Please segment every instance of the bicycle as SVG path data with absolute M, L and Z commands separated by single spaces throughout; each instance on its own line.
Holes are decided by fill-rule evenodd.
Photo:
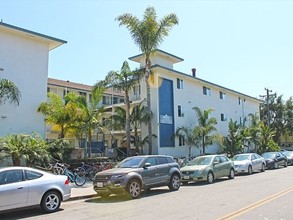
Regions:
M 83 164 L 81 166 L 77 168 L 78 172 L 84 173 L 86 177 L 93 181 L 94 181 L 95 175 L 97 173 L 97 169 L 93 166 L 85 163 L 84 162 L 80 162 Z
M 84 173 L 80 172 L 79 173 L 77 169 L 76 169 L 73 171 L 72 171 L 68 169 L 69 165 L 65 164 L 64 167 L 64 176 L 65 174 L 68 178 L 68 179 L 71 183 L 75 183 L 78 186 L 83 186 L 86 182 L 86 177 Z

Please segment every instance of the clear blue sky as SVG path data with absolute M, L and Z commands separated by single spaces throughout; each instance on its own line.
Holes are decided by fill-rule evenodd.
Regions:
M 50 52 L 49 69 L 49 77 L 90 85 L 104 78 L 107 73 L 112 70 L 119 71 L 123 62 L 130 57 L 142 53 L 133 41 L 127 29 L 123 26 L 119 27 L 116 17 L 127 12 L 132 14 L 141 19 L 147 6 L 153 6 L 156 10 L 159 19 L 170 13 L 175 13 L 179 19 L 179 24 L 172 29 L 170 34 L 160 46 L 160 49 L 184 59 L 181 63 L 175 64 L 174 68 L 178 71 L 190 74 L 193 67 L 197 68 L 197 77 L 257 98 L 261 95 L 267 94 L 264 88 L 268 88 L 287 99 L 293 94 L 293 1 L 287 0 L 217 0 L 157 0 L 153 1 L 145 0 L 0 0 L 0 18 L 6 23 L 68 41 L 68 43 Z M 138 66 L 135 62 L 129 61 L 133 70 Z

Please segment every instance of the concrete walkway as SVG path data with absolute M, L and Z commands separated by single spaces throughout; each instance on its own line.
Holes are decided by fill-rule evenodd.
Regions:
M 74 200 L 87 198 L 91 198 L 95 196 L 96 196 L 96 192 L 93 189 L 93 182 L 91 180 L 87 180 L 85 184 L 82 186 L 76 186 L 75 183 L 70 183 L 71 189 L 71 196 L 69 200 L 70 201 Z

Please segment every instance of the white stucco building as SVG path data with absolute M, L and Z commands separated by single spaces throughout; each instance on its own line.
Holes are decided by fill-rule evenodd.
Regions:
M 38 105 L 47 98 L 47 88 L 48 68 L 49 52 L 67 42 L 66 41 L 55 38 L 1 22 L 0 23 L 0 68 L 4 70 L 0 72 L 0 78 L 4 78 L 12 81 L 19 89 L 21 93 L 21 98 L 19 106 L 11 105 L 8 103 L 0 106 L 0 137 L 8 134 L 17 133 L 29 133 L 36 132 L 45 137 L 45 118 L 43 114 L 37 112 Z
M 218 123 L 217 128 L 220 134 L 224 136 L 228 135 L 228 125 L 230 118 L 234 121 L 240 122 L 251 113 L 254 114 L 259 112 L 259 105 L 261 101 L 255 98 L 204 80 L 200 79 L 196 76 L 196 69 L 194 69 L 188 74 L 174 70 L 174 64 L 183 61 L 183 59 L 160 50 L 158 50 L 151 58 L 151 69 L 153 74 L 150 80 L 151 90 L 151 108 L 153 113 L 152 126 L 153 133 L 158 137 L 153 139 L 153 153 L 158 154 L 167 154 L 177 156 L 188 156 L 188 148 L 180 143 L 178 138 L 173 139 L 172 136 L 178 127 L 185 126 L 193 127 L 197 125 L 197 121 L 195 112 L 192 108 L 196 106 L 202 110 L 211 109 L 215 109 L 210 117 L 215 117 Z M 128 58 L 131 60 L 140 63 L 141 67 L 145 65 L 145 58 L 143 54 Z M 141 95 L 142 99 L 146 97 L 145 80 L 141 81 Z M 215 153 L 220 151 L 216 146 L 210 146 L 206 148 L 206 152 Z M 146 127 L 142 127 L 142 138 L 148 134 Z M 192 148 L 192 154 L 195 155 L 201 154 L 197 148 Z M 149 152 L 147 146 L 143 152 Z

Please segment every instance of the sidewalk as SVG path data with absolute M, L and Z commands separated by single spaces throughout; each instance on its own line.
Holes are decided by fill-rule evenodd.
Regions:
M 95 196 L 96 196 L 96 192 L 93 189 L 93 185 L 92 181 L 88 180 L 87 180 L 85 184 L 82 186 L 76 186 L 75 183 L 70 183 L 71 189 L 71 196 L 69 200 L 66 201 L 69 201 L 76 200 L 80 199 L 91 198 Z

